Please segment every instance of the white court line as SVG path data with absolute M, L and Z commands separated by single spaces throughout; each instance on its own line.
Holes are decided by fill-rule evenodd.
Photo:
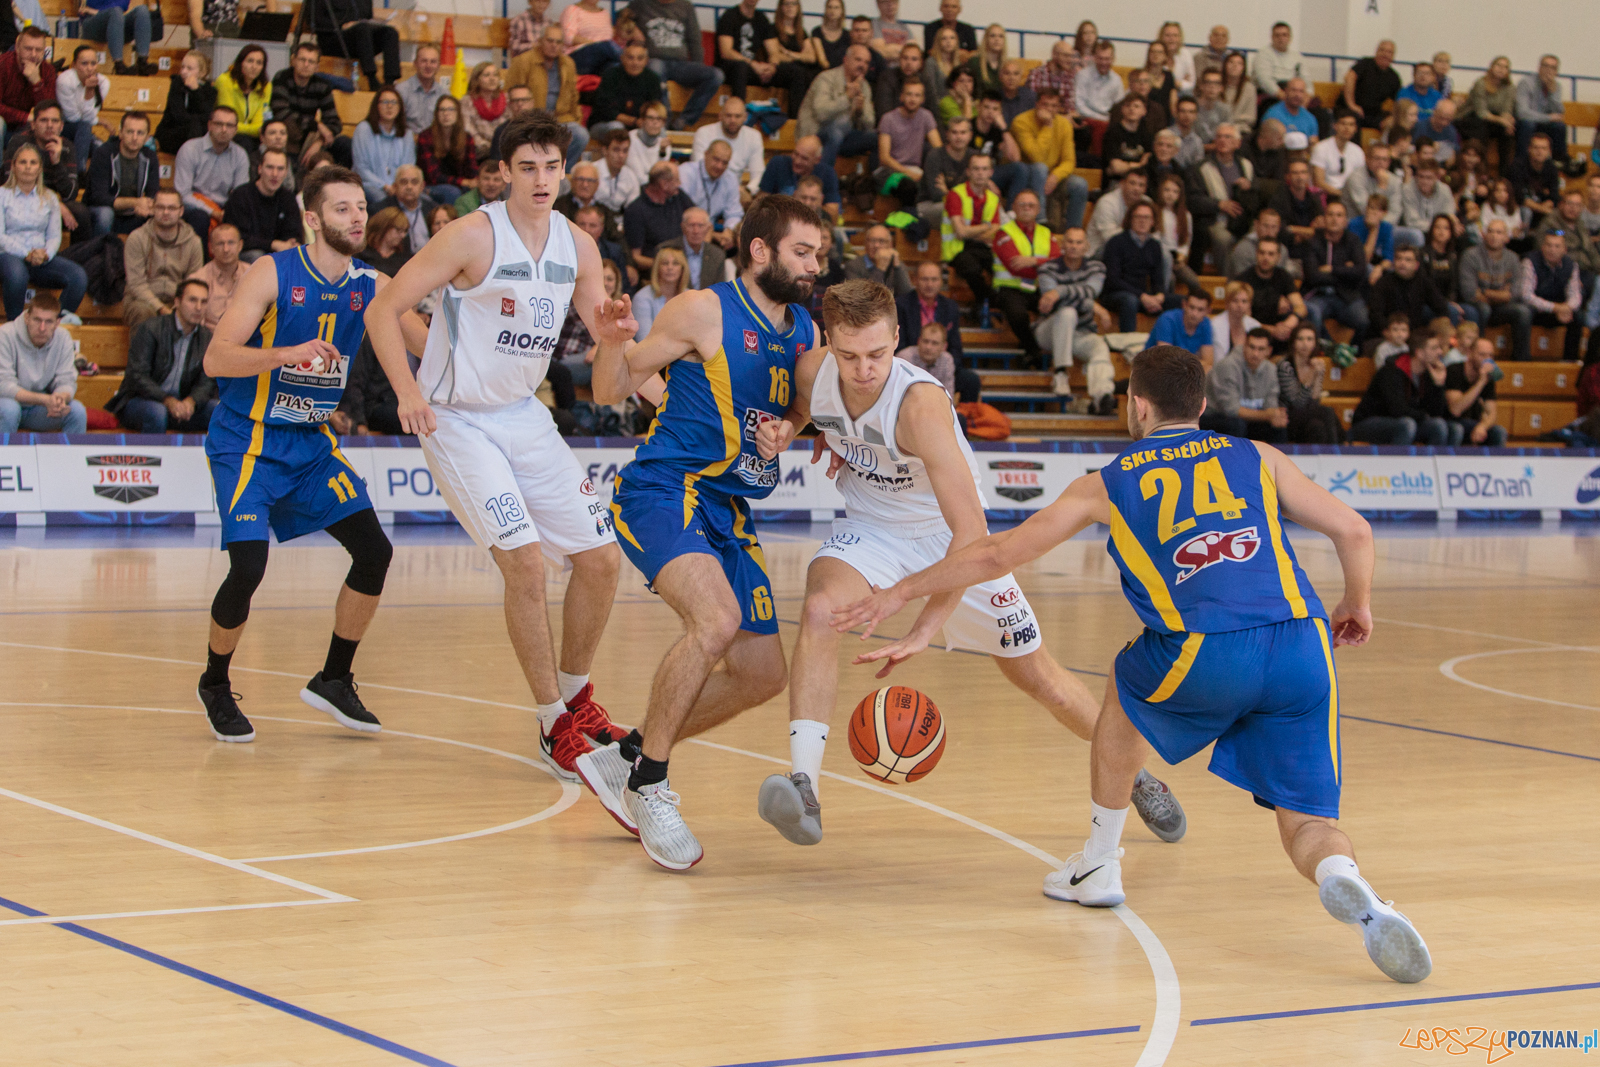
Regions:
M 1548 649 L 1596 651 L 1594 647 L 1582 646 L 1575 646 L 1520 637 L 1393 619 L 1374 617 L 1374 622 L 1436 631 L 1541 646 Z
M 220 912 L 321 905 L 342 902 L 331 900 L 316 899 L 308 900 L 297 900 L 234 905 L 225 905 L 123 912 L 69 915 L 49 915 L 0 921 L 0 926 L 39 924 L 78 923 L 100 920 L 141 917 L 183 915 L 213 912 Z
M 1148 1041 L 1135 1067 L 1161 1067 L 1165 1062 L 1177 1035 L 1181 1012 L 1180 987 L 1172 961 L 1155 933 L 1125 904 L 1110 909 L 1134 935 L 1151 966 L 1156 992 L 1155 1016 Z M 1054 867 L 1059 867 L 1063 861 L 1021 839 L 959 813 L 885 787 L 824 771 L 825 775 L 840 782 L 893 797 L 961 823 L 1015 847 Z M 74 653 L 86 653 L 142 660 L 202 666 L 193 662 L 141 655 L 0 641 L 0 646 Z M 525 711 L 535 710 L 524 706 L 376 684 L 372 688 L 434 696 Z M 688 739 L 692 743 L 786 766 L 788 762 L 777 758 L 700 739 Z M 292 673 L 260 670 L 255 672 L 300 678 Z M 437 738 L 429 738 L 470 747 L 479 747 Z M 279 721 L 302 722 L 313 721 L 288 719 Z M 564 787 L 563 802 L 568 798 Z M 254 872 L 266 876 L 267 872 Z
M 0 647 L 7 647 L 69 653 L 87 654 L 195 667 L 205 667 L 204 662 L 100 650 L 51 646 L 5 641 L 0 641 Z M 360 687 L 457 700 L 469 703 L 526 711 L 532 711 L 525 706 L 458 695 L 403 687 L 389 686 L 362 681 Z M 243 672 L 283 677 L 300 678 L 308 677 L 301 673 L 252 668 L 235 665 L 231 669 Z
M 271 881 L 319 897 L 328 902 L 357 902 L 356 898 L 333 892 L 277 873 L 260 870 L 242 861 L 230 860 L 212 853 L 175 842 L 1 787 L 0 795 L 104 829 L 233 870 Z
M 299 854 L 250 858 L 239 862 L 258 863 L 341 856 L 407 849 L 479 838 L 516 829 L 549 819 L 573 806 L 583 793 L 576 784 L 559 779 L 542 761 L 495 748 L 451 739 L 394 730 L 385 728 L 383 734 L 443 743 L 503 757 L 532 767 L 548 775 L 562 787 L 562 796 L 555 803 L 528 817 L 488 828 L 435 838 L 392 844 Z M 264 716 L 256 716 L 264 721 L 306 722 L 333 727 L 338 724 Z
M 1110 909 L 1132 933 L 1145 953 L 1153 974 L 1156 992 L 1155 1016 L 1146 1045 L 1135 1067 L 1161 1067 L 1169 1054 L 1178 1031 L 1181 1012 L 1180 988 L 1174 965 L 1159 939 L 1135 912 L 1124 904 Z M 1002 841 L 1058 869 L 1065 862 L 1028 842 L 965 815 L 910 795 L 873 783 L 823 770 L 823 775 L 839 782 L 894 798 L 958 822 Z M 789 767 L 789 761 L 759 753 L 692 737 L 690 743 Z
M 1540 697 L 1493 687 L 1462 677 L 1456 670 L 1457 665 L 1468 661 L 1495 656 L 1560 651 L 1597 652 L 1596 648 L 1571 646 L 1550 646 L 1546 647 L 1510 649 L 1467 654 L 1444 661 L 1439 667 L 1441 674 L 1450 679 L 1473 688 L 1507 697 L 1550 705 L 1589 711 L 1600 711 L 1600 707 Z
M 463 741 L 389 729 L 382 732 L 394 736 L 441 743 L 488 753 L 528 765 L 548 775 L 562 786 L 562 797 L 550 806 L 528 817 L 491 827 L 448 836 L 391 844 L 299 854 L 248 858 L 227 862 L 249 864 L 338 856 L 407 849 L 483 837 L 523 827 L 552 817 L 566 810 L 576 803 L 582 792 L 576 784 L 562 781 L 541 761 L 506 751 Z M 0 702 L 0 706 L 83 708 L 99 710 L 132 710 L 184 715 L 202 715 L 202 711 L 168 708 L 68 703 Z M 268 721 L 334 728 L 337 724 L 320 720 L 256 715 L 254 721 Z M 260 872 L 263 877 L 278 878 Z M 210 908 L 193 910 L 221 910 Z

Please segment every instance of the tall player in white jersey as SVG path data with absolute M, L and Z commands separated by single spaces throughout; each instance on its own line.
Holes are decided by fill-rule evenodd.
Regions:
M 896 357 L 898 332 L 893 292 L 878 283 L 861 279 L 830 287 L 822 304 L 827 347 L 801 357 L 796 369 L 796 403 L 789 416 L 768 429 L 762 453 L 782 447 L 808 419 L 821 431 L 814 459 L 831 450 L 829 477 L 837 473 L 846 511 L 809 564 L 804 612 L 793 656 L 790 695 L 792 773 L 767 777 L 759 791 L 758 810 L 788 841 L 816 845 L 822 837 L 817 785 L 838 683 L 838 635 L 831 623 L 832 613 L 873 588 L 885 588 L 987 534 L 977 462 L 962 433 L 948 395 L 934 377 Z M 923 649 L 943 631 L 947 647 L 988 653 L 1005 677 L 1083 739 L 1090 740 L 1100 708 L 1083 683 L 1057 663 L 1046 649 L 1038 621 L 1012 574 L 997 580 L 929 598 L 910 633 L 895 645 L 878 678 Z M 1149 828 L 1165 841 L 1177 841 L 1187 829 L 1182 809 L 1163 782 L 1143 773 L 1134 791 L 1134 803 Z
M 506 581 L 504 608 L 510 640 L 538 705 L 541 757 L 562 779 L 576 782 L 575 758 L 622 735 L 594 699 L 588 672 L 613 602 L 621 566 L 610 514 L 557 430 L 547 408 L 535 397 L 571 305 L 597 340 L 625 343 L 637 328 L 624 303 L 608 301 L 595 241 L 552 210 L 561 182 L 571 133 L 545 111 L 528 111 L 514 118 L 505 129 L 502 152 L 507 200 L 487 204 L 444 228 L 403 268 L 366 315 L 375 351 L 396 391 L 402 429 L 420 436 L 428 466 L 453 513 L 479 544 L 489 550 Z M 401 313 L 443 286 L 416 381 L 410 375 L 399 325 Z M 546 611 L 545 557 L 569 562 L 573 571 L 563 605 L 563 637 L 558 664 Z

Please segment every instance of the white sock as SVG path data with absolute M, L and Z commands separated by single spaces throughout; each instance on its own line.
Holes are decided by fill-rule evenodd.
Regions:
M 828 724 L 812 720 L 790 720 L 790 735 L 792 772 L 807 774 L 811 781 L 814 792 L 819 792 L 821 764 L 828 735 Z
M 570 702 L 589 682 L 589 674 L 576 675 L 558 671 L 558 682 L 560 697 L 563 702 Z
M 540 705 L 535 709 L 542 731 L 548 735 L 549 727 L 562 715 L 567 713 L 567 709 L 564 703 L 559 701 L 546 705 Z
M 1114 854 L 1119 847 L 1120 839 L 1129 809 L 1111 809 L 1103 807 L 1091 801 L 1092 817 L 1090 835 L 1084 850 L 1085 860 L 1091 862 Z
M 1324 858 L 1318 865 L 1315 871 L 1315 879 L 1318 887 L 1329 877 L 1335 875 L 1347 875 L 1359 877 L 1358 867 L 1355 861 L 1350 857 L 1336 854 Z

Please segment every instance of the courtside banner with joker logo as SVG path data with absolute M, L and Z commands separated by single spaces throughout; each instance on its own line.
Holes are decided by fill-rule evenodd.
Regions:
M 49 512 L 210 512 L 215 510 L 213 491 L 203 447 L 123 444 L 121 435 L 104 435 L 102 443 L 85 444 L 40 445 L 35 447 L 39 510 Z

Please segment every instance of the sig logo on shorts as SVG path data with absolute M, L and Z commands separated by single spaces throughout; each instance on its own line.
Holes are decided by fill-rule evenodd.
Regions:
M 758 431 L 761 426 L 768 422 L 778 421 L 779 417 L 768 412 L 754 408 L 747 408 L 743 420 L 744 439 L 752 441 L 756 440 Z
M 1015 585 L 1001 592 L 992 595 L 990 599 L 993 606 L 999 608 L 1004 608 L 1015 604 L 1021 597 L 1020 591 Z
M 759 341 L 757 331 L 753 330 L 743 330 L 743 340 L 746 353 L 751 354 L 755 354 L 759 348 Z
M 1225 561 L 1244 562 L 1254 557 L 1261 544 L 1256 526 L 1225 532 L 1208 532 L 1189 539 L 1173 552 L 1173 561 L 1181 569 L 1175 581 L 1180 584 L 1202 570 Z
M 293 286 L 291 289 L 291 306 L 296 307 L 305 307 L 306 288 L 302 286 Z
M 516 309 L 516 298 L 504 297 L 501 300 L 501 307 L 500 312 L 502 316 L 510 317 L 514 317 Z
M 362 310 L 364 302 L 363 294 L 359 291 L 353 290 L 350 294 L 350 309 L 354 312 L 358 312 Z

